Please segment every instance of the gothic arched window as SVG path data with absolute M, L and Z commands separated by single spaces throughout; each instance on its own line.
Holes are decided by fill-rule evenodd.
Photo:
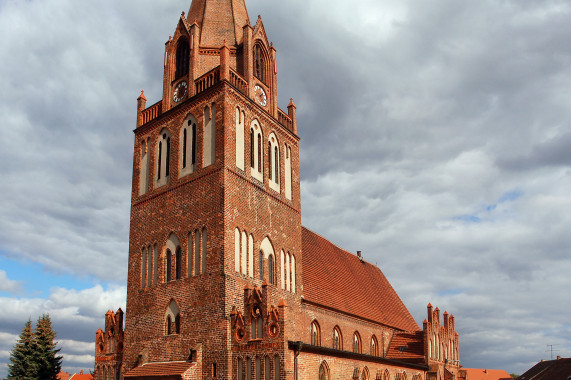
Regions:
M 169 282 L 172 280 L 172 254 L 170 250 L 167 250 L 166 253 L 166 270 L 165 268 L 166 276 L 166 281 Z
M 179 147 L 180 155 L 180 176 L 188 175 L 196 169 L 196 157 L 197 143 L 196 145 L 197 122 L 193 115 L 189 115 L 183 124 L 180 135 L 180 149 Z
M 329 380 L 329 368 L 326 362 L 327 361 L 323 361 L 320 366 L 319 371 L 319 380 Z
M 188 74 L 189 68 L 189 62 L 190 50 L 188 41 L 185 39 L 180 39 L 178 45 L 176 55 L 176 68 L 175 79 L 177 79 L 184 75 Z
M 342 337 L 341 332 L 338 326 L 336 326 L 333 331 L 332 334 L 332 348 L 334 349 L 341 350 L 343 349 L 342 344 Z
M 266 83 L 267 75 L 267 63 L 268 61 L 264 50 L 261 44 L 257 43 L 254 46 L 254 75 L 262 82 Z
M 318 346 L 322 345 L 321 344 L 320 333 L 320 329 L 319 325 L 316 320 L 311 323 L 310 331 L 311 335 L 311 345 Z
M 361 353 L 361 340 L 360 336 L 358 332 L 355 332 L 353 336 L 353 352 L 356 353 Z
M 273 255 L 269 255 L 268 260 L 268 276 L 269 282 L 271 285 L 275 285 L 275 276 L 274 261 L 274 257 Z
M 168 335 L 175 334 L 179 334 L 181 327 L 181 322 L 179 309 L 177 304 L 173 299 L 169 305 L 166 312 L 165 325 L 166 334 Z
M 180 247 L 177 247 L 175 258 L 175 277 L 177 280 L 181 279 L 182 275 L 182 252 Z
M 262 251 L 260 251 L 259 254 L 259 276 L 260 280 L 264 280 L 264 260 L 264 255 Z
M 167 183 L 170 173 L 170 168 L 171 138 L 169 133 L 165 128 L 161 133 L 157 142 L 157 149 L 156 182 L 156 186 L 161 186 Z
M 378 356 L 378 341 L 375 335 L 373 335 L 371 339 L 370 346 L 370 355 L 374 356 Z

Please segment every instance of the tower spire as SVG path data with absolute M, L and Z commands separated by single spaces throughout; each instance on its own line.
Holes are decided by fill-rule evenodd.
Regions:
M 229 47 L 237 46 L 243 43 L 243 27 L 250 24 L 248 13 L 246 7 L 245 0 L 193 0 L 190 7 L 187 18 L 188 22 L 192 24 L 196 21 L 201 30 L 200 39 L 200 45 L 206 47 L 219 48 L 224 45 L 225 39 Z

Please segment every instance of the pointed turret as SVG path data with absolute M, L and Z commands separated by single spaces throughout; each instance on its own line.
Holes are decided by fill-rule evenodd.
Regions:
M 244 0 L 193 0 L 188 13 L 187 19 L 190 24 L 196 22 L 201 30 L 199 43 L 203 47 L 219 48 L 224 45 L 225 40 L 230 47 L 235 47 L 243 43 L 243 27 L 250 24 L 250 21 Z

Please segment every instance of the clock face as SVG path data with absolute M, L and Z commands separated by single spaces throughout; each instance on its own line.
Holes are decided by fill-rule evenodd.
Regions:
M 256 85 L 254 89 L 254 95 L 255 99 L 261 106 L 265 107 L 267 104 L 267 97 L 265 91 L 258 85 Z
M 180 102 L 185 96 L 187 92 L 188 88 L 186 81 L 182 81 L 177 84 L 177 85 L 174 91 L 173 96 L 173 100 L 176 102 Z

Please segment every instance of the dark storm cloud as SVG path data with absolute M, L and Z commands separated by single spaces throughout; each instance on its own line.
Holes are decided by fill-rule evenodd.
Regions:
M 358 4 L 319 0 L 278 2 L 247 0 L 252 23 L 259 13 L 278 53 L 279 106 L 284 110 L 292 96 L 297 106 L 301 144 L 303 224 L 350 251 L 362 250 L 367 260 L 381 267 L 420 325 L 429 302 L 454 314 L 460 332 L 462 364 L 467 367 L 498 368 L 520 372 L 545 357 L 545 344 L 560 344 L 562 356 L 570 356 L 569 309 L 558 296 L 570 288 L 571 217 L 565 211 L 571 207 L 569 166 L 571 54 L 566 48 L 571 32 L 569 3 L 562 1 L 538 2 L 504 1 L 471 2 L 445 1 L 363 1 Z M 137 95 L 144 89 L 150 105 L 161 99 L 164 43 L 173 32 L 181 11 L 188 11 L 189 0 L 103 2 L 95 4 L 65 0 L 0 2 L 0 35 L 10 37 L 0 39 L 0 111 L 3 115 L 0 144 L 1 195 L 0 250 L 8 257 L 39 262 L 54 272 L 76 274 L 123 285 L 126 278 L 132 149 Z M 53 288 L 48 299 L 1 297 L 1 308 L 2 341 L 13 340 L 30 314 L 50 311 L 75 368 L 92 366 L 92 353 L 87 348 L 107 309 L 121 306 L 126 289 L 96 287 L 83 290 Z M 5 291 L 13 292 L 22 285 L 0 270 Z M 0 362 L 7 362 L 8 343 L 0 348 Z

